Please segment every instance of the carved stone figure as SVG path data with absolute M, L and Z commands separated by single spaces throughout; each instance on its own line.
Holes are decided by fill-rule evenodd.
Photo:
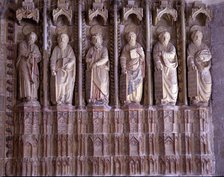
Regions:
M 51 59 L 51 65 L 50 63 L 52 78 L 53 84 L 53 88 L 54 92 L 52 94 L 52 101 L 53 103 L 58 105 L 63 104 L 71 105 L 72 103 L 74 85 L 76 72 L 76 60 L 74 52 L 72 48 L 68 43 L 69 39 L 68 35 L 63 33 L 58 36 L 57 40 L 58 44 L 54 49 L 50 61 Z
M 142 47 L 136 40 L 136 34 L 133 32 L 129 32 L 126 37 L 127 37 L 128 44 L 125 45 L 122 51 L 121 58 L 120 57 L 121 60 L 122 74 L 126 76 L 126 98 L 125 103 L 130 103 L 132 102 L 136 103 L 140 103 L 140 102 L 142 98 L 143 86 L 143 80 L 145 73 L 145 55 Z
M 158 37 L 159 41 L 155 44 L 153 51 L 153 56 L 155 67 L 155 90 L 156 104 L 168 105 L 167 104 L 175 105 L 177 100 L 178 92 L 177 70 L 178 64 L 176 53 L 176 50 L 174 46 L 170 41 L 170 33 L 165 30 L 161 31 L 160 30 Z
M 192 31 L 191 38 L 192 41 L 188 47 L 188 59 L 187 57 L 188 64 L 188 68 L 189 88 L 189 95 L 191 103 L 194 104 L 208 105 L 208 104 L 211 94 L 212 81 L 210 72 L 211 62 L 212 55 L 207 45 L 202 42 L 203 36 L 202 32 L 200 30 L 196 29 Z
M 96 34 L 92 36 L 92 41 L 93 45 L 88 51 L 86 56 L 87 68 L 87 74 L 88 74 L 87 78 L 91 78 L 86 82 L 90 82 L 90 86 L 89 103 L 100 104 L 106 104 L 108 103 L 109 95 L 109 60 L 108 51 L 106 47 L 103 47 L 102 42 L 103 44 L 103 39 L 101 34 Z
M 26 102 L 31 101 L 36 101 L 38 97 L 38 93 L 37 93 L 39 86 L 39 74 L 38 63 L 40 62 L 41 58 L 41 54 L 39 49 L 35 42 L 37 39 L 37 35 L 33 32 L 32 32 L 27 36 L 27 40 L 22 41 L 19 45 L 18 53 L 18 57 L 16 65 L 16 67 L 18 71 L 18 75 L 19 93 L 19 99 Z

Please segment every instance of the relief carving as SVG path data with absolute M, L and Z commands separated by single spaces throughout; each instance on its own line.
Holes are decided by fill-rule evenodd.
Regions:
M 51 76 L 52 86 L 52 92 L 51 94 L 52 98 L 52 102 L 53 104 L 62 105 L 72 105 L 73 92 L 76 73 L 76 58 L 74 52 L 72 48 L 68 43 L 69 42 L 69 38 L 67 34 L 63 33 L 58 36 L 57 40 L 58 44 L 54 49 L 51 56 L 51 61 L 50 65 L 51 69 L 51 73 L 52 77 Z
M 191 104 L 196 105 L 202 105 L 207 106 L 209 102 L 211 94 L 212 85 L 211 72 L 210 74 L 211 60 L 212 56 L 210 51 L 208 47 L 205 43 L 202 42 L 203 36 L 203 34 L 199 26 L 193 26 L 191 29 L 191 38 L 192 42 L 189 44 L 188 49 L 188 56 L 187 60 L 188 64 L 188 73 L 189 95 L 191 103 Z
M 22 3 L 22 8 L 18 9 L 16 12 L 16 18 L 18 19 L 19 23 L 20 24 L 23 18 L 28 19 L 32 19 L 38 23 L 39 21 L 39 11 L 36 7 L 35 9 L 35 5 L 33 1 L 34 0 L 24 0 Z
M 192 21 L 196 21 L 196 20 L 199 15 L 200 14 L 201 14 L 205 15 L 206 19 L 206 22 L 208 22 L 212 20 L 212 14 L 211 9 L 207 8 L 206 5 L 199 1 L 197 1 L 193 3 L 193 6 L 191 10 L 191 14 L 189 19 L 190 23 Z
M 158 25 L 156 24 L 161 20 L 162 16 L 167 15 L 168 15 L 168 18 L 171 17 L 171 21 L 174 20 L 172 21 L 177 21 L 177 12 L 173 7 L 172 9 L 171 2 L 167 0 L 160 0 L 160 7 L 158 8 L 156 8 L 155 12 L 155 16 L 153 20 L 154 20 L 154 25 Z
M 133 1 L 128 1 L 128 3 L 127 7 L 124 7 L 123 10 L 123 21 L 127 21 L 129 16 L 135 14 L 133 15 L 137 15 L 136 16 L 139 21 L 142 21 L 143 15 L 143 8 L 139 8 L 137 4 Z

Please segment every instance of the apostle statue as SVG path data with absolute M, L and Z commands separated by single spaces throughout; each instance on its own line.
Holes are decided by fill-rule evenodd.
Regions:
M 52 53 L 50 66 L 51 68 L 52 81 L 53 89 L 52 100 L 53 104 L 62 105 L 72 105 L 73 92 L 75 79 L 76 71 L 76 60 L 74 52 L 72 48 L 68 43 L 69 42 L 69 38 L 67 34 L 63 33 L 58 36 L 57 40 L 58 44 L 54 49 Z
M 126 35 L 127 42 L 128 42 L 124 47 L 122 51 L 120 59 L 121 61 L 122 75 L 125 75 L 126 80 L 125 85 L 126 85 L 125 89 L 126 93 L 126 97 L 124 102 L 127 104 L 131 103 L 135 103 L 140 104 L 141 98 L 142 100 L 143 86 L 143 80 L 145 73 L 145 56 L 144 51 L 142 47 L 136 40 L 136 33 L 134 32 L 128 32 Z
M 89 85 L 89 91 L 88 102 L 94 104 L 108 104 L 109 94 L 109 59 L 108 52 L 107 48 L 102 45 L 103 43 L 103 39 L 101 34 L 97 33 L 92 36 L 92 42 L 93 46 L 89 49 L 86 56 L 87 70 L 87 81 L 87 85 Z
M 19 44 L 18 55 L 18 59 L 16 65 L 16 67 L 18 71 L 18 75 L 19 99 L 24 102 L 28 102 L 37 101 L 38 96 L 39 80 L 39 74 L 38 63 L 40 62 L 41 58 L 41 54 L 39 49 L 35 42 L 37 39 L 37 35 L 33 32 L 32 32 L 28 35 L 27 36 L 27 40 L 23 41 Z
M 169 32 L 165 29 L 161 30 L 159 30 L 158 35 L 158 41 L 155 45 L 153 51 L 153 55 L 155 70 L 155 94 L 156 104 L 163 105 L 175 105 L 177 100 L 178 94 L 178 90 L 177 71 L 178 63 L 177 59 L 176 50 L 174 46 L 170 41 L 171 36 Z
M 191 38 L 192 42 L 189 44 L 188 49 L 188 56 L 187 60 L 188 64 L 188 71 L 189 95 L 191 103 L 191 104 L 198 105 L 202 105 L 207 106 L 210 98 L 211 94 L 212 81 L 210 72 L 211 62 L 212 55 L 207 45 L 202 42 L 203 36 L 203 34 L 198 26 L 193 26 L 191 30 Z

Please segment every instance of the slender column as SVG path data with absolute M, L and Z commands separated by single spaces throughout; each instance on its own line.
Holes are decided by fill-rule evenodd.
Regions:
M 148 105 L 153 105 L 153 91 L 152 74 L 152 66 L 150 50 L 151 50 L 151 18 L 152 16 L 150 10 L 150 4 L 149 0 L 145 0 L 146 8 L 145 12 L 146 12 L 146 44 L 146 64 L 148 73 L 147 74 L 147 79 L 148 95 Z
M 47 31 L 47 10 L 48 0 L 44 0 L 43 15 L 43 98 L 44 96 L 43 100 L 43 104 L 45 108 L 48 104 L 48 82 L 49 84 L 48 79 L 48 62 L 49 62 L 48 60 L 49 56 L 47 50 L 47 34 L 48 36 Z
M 82 87 L 83 83 L 83 79 L 82 74 L 83 76 L 82 65 L 82 0 L 79 0 L 78 3 L 78 101 L 79 99 L 78 104 L 79 108 L 82 108 L 83 104 L 83 92 Z
M 185 1 L 183 0 L 181 0 L 181 8 L 180 6 L 181 10 L 181 34 L 182 38 L 181 47 L 182 53 L 181 51 L 182 66 L 182 70 L 183 70 L 182 74 L 183 80 L 183 103 L 184 105 L 188 105 L 187 96 L 187 81 L 186 74 L 187 76 L 186 67 L 186 43 L 185 45 L 186 41 L 186 35 L 185 18 Z
M 114 0 L 114 76 L 115 80 L 114 78 L 115 90 L 114 89 L 115 96 L 114 94 L 115 98 L 115 108 L 118 108 L 119 106 L 119 96 L 118 89 L 119 91 L 118 84 L 118 23 L 117 19 L 118 21 L 118 16 L 117 12 L 118 8 L 118 0 Z

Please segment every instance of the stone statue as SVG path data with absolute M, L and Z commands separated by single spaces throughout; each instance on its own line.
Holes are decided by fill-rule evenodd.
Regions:
M 211 62 L 212 55 L 207 45 L 202 42 L 203 36 L 202 32 L 200 30 L 196 29 L 191 33 L 191 38 L 192 42 L 189 44 L 188 49 L 188 59 L 187 57 L 188 67 L 189 91 L 189 95 L 191 103 L 196 105 L 201 104 L 207 106 L 210 98 L 211 94 L 212 81 L 210 72 Z
M 88 74 L 87 78 L 91 79 L 86 81 L 90 83 L 90 88 L 89 103 L 98 104 L 106 104 L 108 103 L 109 95 L 109 60 L 108 51 L 106 47 L 103 47 L 102 42 L 103 44 L 103 39 L 101 34 L 96 34 L 92 36 L 92 42 L 93 46 L 89 49 L 86 56 L 87 68 L 87 74 Z
M 177 100 L 178 92 L 177 70 L 178 64 L 176 52 L 176 50 L 174 46 L 170 41 L 170 33 L 165 30 L 159 32 L 158 37 L 159 41 L 155 44 L 153 51 L 153 55 L 155 70 L 155 86 L 156 104 L 167 105 L 175 105 Z
M 38 96 L 39 80 L 39 74 L 38 63 L 40 62 L 41 58 L 41 54 L 39 49 L 35 42 L 37 39 L 37 35 L 33 32 L 32 32 L 27 36 L 27 40 L 23 41 L 19 44 L 18 55 L 18 59 L 16 65 L 17 71 L 18 69 L 19 95 L 19 99 L 26 102 L 33 101 L 37 101 Z
M 76 73 L 76 60 L 74 52 L 72 48 L 68 43 L 69 39 L 68 35 L 63 33 L 58 36 L 57 40 L 58 44 L 54 49 L 50 60 L 51 60 L 50 66 L 51 68 L 51 72 L 53 84 L 53 89 L 54 91 L 52 96 L 52 100 L 53 104 L 61 105 L 62 104 L 71 105 L 72 103 L 74 85 Z
M 143 87 L 143 80 L 145 73 L 145 56 L 144 51 L 142 47 L 136 40 L 136 34 L 133 32 L 128 32 L 126 36 L 128 43 L 124 47 L 122 51 L 121 58 L 120 57 L 121 61 L 122 74 L 127 76 L 126 77 L 126 98 L 125 103 L 128 104 L 132 102 L 135 103 L 140 103 L 141 99 L 142 99 Z

